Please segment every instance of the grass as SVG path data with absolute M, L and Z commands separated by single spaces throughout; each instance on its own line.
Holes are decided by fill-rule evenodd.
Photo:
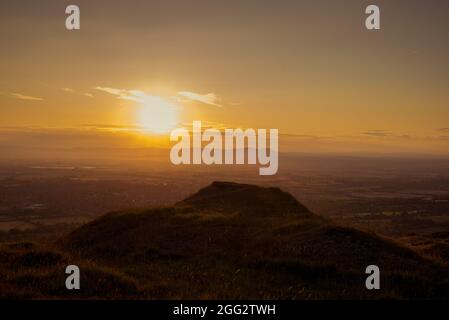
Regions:
M 232 184 L 213 184 L 210 190 L 206 189 L 173 207 L 108 214 L 65 235 L 53 244 L 41 244 L 29 242 L 0 244 L 0 298 L 12 298 L 159 299 L 449 299 L 449 268 L 439 261 L 426 258 L 412 250 L 374 234 L 340 226 L 310 213 L 292 197 L 278 189 Z M 76 263 L 81 269 L 81 291 L 69 291 L 65 289 L 65 266 Z M 369 291 L 365 289 L 365 267 L 371 264 L 377 264 L 381 270 L 381 291 Z M 259 215 L 261 200 L 273 203 Z M 437 241 L 445 241 L 444 235 L 436 235 Z

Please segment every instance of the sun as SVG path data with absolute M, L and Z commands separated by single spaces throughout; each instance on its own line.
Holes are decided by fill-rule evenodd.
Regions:
M 176 127 L 178 120 L 179 107 L 175 104 L 164 99 L 164 98 L 156 96 L 145 96 L 145 98 L 140 101 L 137 113 L 137 120 L 138 124 L 142 129 L 145 132 L 156 134 L 166 134 Z

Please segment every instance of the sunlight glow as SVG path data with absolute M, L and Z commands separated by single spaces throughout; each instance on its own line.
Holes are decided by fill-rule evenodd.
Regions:
M 177 126 L 179 107 L 173 103 L 169 102 L 162 98 L 157 96 L 151 96 L 147 95 L 139 99 L 139 109 L 137 115 L 138 120 L 137 121 L 140 127 L 142 127 L 143 131 L 155 134 L 164 134 L 169 132 Z

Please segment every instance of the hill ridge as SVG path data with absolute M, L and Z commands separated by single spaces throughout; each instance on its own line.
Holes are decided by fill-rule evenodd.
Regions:
M 258 215 L 295 214 L 300 214 L 306 216 L 312 214 L 309 209 L 302 204 L 294 197 L 290 194 L 278 188 L 268 187 L 262 187 L 254 185 L 223 181 L 214 181 L 214 182 L 190 196 L 175 204 L 175 206 L 192 206 L 200 210 L 218 210 L 223 211 L 235 210 L 244 213 L 250 213 Z
M 277 188 L 266 188 L 250 185 L 217 181 L 171 207 L 106 215 L 83 226 L 61 239 L 57 244 L 66 251 L 92 261 L 117 268 L 124 273 L 145 281 L 148 272 L 154 277 L 168 281 L 167 289 L 177 298 L 196 298 L 206 296 L 220 299 L 225 298 L 329 298 L 408 298 L 449 297 L 449 272 L 447 268 L 425 258 L 408 248 L 370 233 L 338 225 L 312 213 L 291 195 Z M 368 293 L 364 286 L 365 268 L 373 264 L 379 265 L 382 271 L 382 291 Z

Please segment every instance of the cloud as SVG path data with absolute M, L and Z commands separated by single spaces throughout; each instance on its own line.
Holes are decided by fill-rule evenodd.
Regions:
M 101 91 L 114 95 L 120 95 L 124 94 L 127 90 L 111 88 L 107 87 L 100 87 L 98 86 L 94 89 Z
M 17 98 L 22 100 L 37 101 L 41 101 L 44 99 L 37 97 L 29 96 L 17 93 L 11 93 L 11 95 Z
M 10 93 L 0 92 L 1 95 L 13 96 L 14 97 L 21 100 L 32 101 L 42 101 L 45 99 L 41 98 L 32 96 L 25 95 L 18 93 Z
M 121 89 L 106 87 L 97 87 L 94 89 L 101 91 L 117 96 L 119 99 L 128 100 L 140 103 L 149 102 L 156 102 L 156 100 L 165 100 L 161 97 L 157 96 L 138 90 L 133 89 L 129 90 L 125 89 Z
M 281 133 L 281 136 L 288 138 L 297 139 L 301 139 L 320 140 L 327 140 L 332 139 L 337 137 L 324 136 L 320 136 L 307 134 L 297 134 L 285 133 Z
M 197 101 L 206 104 L 218 107 L 222 106 L 218 103 L 220 99 L 213 93 L 204 94 L 200 94 L 192 92 L 186 91 L 182 91 L 177 93 L 177 95 L 186 99 L 193 101 Z
M 233 127 L 227 124 L 210 121 L 202 120 L 201 123 L 202 130 L 213 129 L 224 130 L 228 128 L 229 128 Z M 193 128 L 193 123 L 191 122 L 185 122 L 180 124 L 181 127 L 186 128 L 190 131 L 188 132 L 192 132 Z
M 142 91 L 136 90 L 131 90 L 121 89 L 106 87 L 95 87 L 96 90 L 102 91 L 116 96 L 120 99 L 127 100 L 129 100 L 137 102 L 141 102 L 145 100 L 148 96 L 149 97 L 153 95 L 149 95 Z
M 413 139 L 411 138 L 413 137 L 408 134 L 396 133 L 390 131 L 384 130 L 369 130 L 361 133 L 363 135 L 378 138 L 398 139 Z
M 97 86 L 95 89 L 101 91 L 105 92 L 109 94 L 117 96 L 120 99 L 133 101 L 137 102 L 141 102 L 152 96 L 152 95 L 135 89 L 131 90 Z M 200 94 L 192 92 L 184 91 L 177 92 L 177 96 L 171 98 L 182 102 L 186 100 L 191 101 L 195 101 L 214 106 L 221 107 L 221 104 L 219 104 L 219 98 L 214 93 L 204 94 Z
M 133 125 L 135 126 L 129 125 L 123 125 L 103 124 L 99 124 L 93 123 L 91 124 L 82 124 L 78 127 L 92 130 L 107 131 L 115 132 L 122 131 L 137 131 L 143 128 L 141 126 Z
M 69 93 L 80 95 L 92 98 L 93 96 L 93 94 L 89 93 L 85 92 L 87 93 L 78 92 L 73 89 L 69 88 L 62 88 L 62 91 Z
M 361 133 L 364 135 L 379 137 L 384 137 L 391 136 L 391 133 L 387 131 L 383 130 L 368 130 L 368 131 Z

